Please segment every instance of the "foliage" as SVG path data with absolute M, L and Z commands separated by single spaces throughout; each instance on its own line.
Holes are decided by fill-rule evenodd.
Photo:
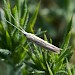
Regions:
M 75 74 L 74 71 L 75 67 L 71 68 L 69 66 L 69 62 L 68 62 L 72 54 L 71 49 L 71 47 L 69 47 L 69 42 L 71 34 L 72 18 L 71 20 L 67 28 L 67 29 L 64 41 L 61 48 L 64 50 L 61 50 L 60 54 L 56 54 L 48 51 L 42 48 L 41 48 L 33 43 L 29 42 L 27 38 L 16 29 L 10 25 L 12 24 L 18 27 L 20 25 L 23 29 L 28 31 L 29 32 L 33 32 L 35 33 L 33 29 L 37 16 L 39 8 L 40 3 L 37 5 L 36 10 L 33 15 L 31 19 L 29 20 L 28 21 L 29 15 L 28 9 L 27 5 L 26 0 L 17 0 L 17 4 L 13 7 L 11 7 L 11 5 L 9 1 L 3 0 L 4 2 L 4 11 L 0 10 L 1 17 L 0 26 L 0 59 L 4 59 L 4 62 L 10 64 L 13 69 L 10 75 L 18 75 L 15 73 L 19 73 L 19 72 L 23 75 L 73 75 Z M 44 40 L 48 41 L 49 42 L 45 34 L 44 36 Z M 7 19 L 9 23 L 7 23 L 5 19 Z M 50 43 L 52 43 L 52 41 L 50 38 Z M 22 9 L 23 8 L 25 9 Z

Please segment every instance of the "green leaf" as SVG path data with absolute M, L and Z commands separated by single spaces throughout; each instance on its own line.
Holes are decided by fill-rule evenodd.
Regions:
M 69 32 L 66 37 L 65 40 L 64 44 L 63 45 L 63 49 L 66 50 L 69 44 L 71 33 L 72 32 Z
M 24 48 L 27 52 L 29 56 L 36 66 L 37 68 L 35 69 L 43 70 L 47 69 L 46 68 L 42 61 L 40 56 L 36 56 L 39 55 L 41 54 L 37 52 L 39 51 L 36 52 L 39 54 L 34 53 L 32 53 L 28 51 Z M 35 50 L 36 50 L 36 49 L 35 48 Z
M 34 13 L 27 26 L 26 29 L 27 32 L 31 32 L 34 33 L 33 28 L 36 21 L 39 9 L 40 5 L 40 1 L 39 4 L 38 4 Z
M 65 48 L 65 50 L 68 46 L 71 34 L 72 24 L 72 22 L 73 16 L 72 16 L 68 26 L 66 32 L 62 46 L 62 50 L 63 49 Z
M 50 37 L 50 42 L 52 45 L 52 39 Z
M 73 15 L 72 15 L 71 19 L 67 28 L 66 34 L 67 36 L 67 32 L 68 34 L 70 30 L 71 32 L 72 26 Z
M 25 9 L 22 9 L 21 14 L 21 18 L 22 16 L 21 21 L 21 26 L 24 26 L 24 30 L 26 26 L 28 21 L 29 15 L 28 11 L 27 2 L 28 1 L 24 0 L 22 7 L 23 8 Z
M 57 71 L 58 72 L 61 68 L 63 64 L 64 65 L 62 61 L 57 62 L 59 63 L 55 63 L 54 67 L 53 65 L 53 71 L 55 75 Z
M 53 75 L 53 74 L 48 63 L 46 62 L 49 73 L 49 75 Z
M 37 36 L 40 35 L 44 34 L 48 31 L 41 31 L 41 28 L 39 28 L 36 33 Z
M 60 75 L 58 74 L 63 75 L 67 75 L 69 74 L 65 71 L 61 70 L 62 71 L 59 71 L 55 74 Z
M 69 63 L 67 59 L 66 60 L 67 63 L 68 75 L 72 75 L 71 69 Z
M 72 75 L 75 75 L 75 65 L 73 65 L 72 70 Z
M 15 25 L 19 27 L 19 16 L 17 6 L 15 6 L 12 11 L 15 19 L 14 21 Z M 16 21 L 15 22 L 15 20 L 16 20 Z
M 29 62 L 24 61 L 26 65 L 29 65 L 27 66 L 31 67 L 35 69 L 39 69 L 38 68 L 36 65 L 36 64 Z
M 21 8 L 22 10 L 21 5 L 23 4 L 24 0 L 17 0 L 17 7 L 18 15 L 18 19 L 22 18 L 21 17 Z
M 66 51 L 65 49 L 59 57 L 57 61 L 55 62 L 58 62 L 62 60 L 63 59 L 65 59 L 66 55 L 68 55 L 70 53 L 70 49 L 67 49 Z
M 6 33 L 6 39 L 7 45 L 9 49 L 12 49 L 12 43 L 11 38 L 7 30 Z
M 47 37 L 44 33 L 44 40 L 47 41 L 48 41 Z
M 8 1 L 4 0 L 2 1 L 4 1 L 5 11 L 7 15 L 10 22 L 11 22 L 11 15 L 8 15 L 11 13 L 11 9 L 9 0 Z

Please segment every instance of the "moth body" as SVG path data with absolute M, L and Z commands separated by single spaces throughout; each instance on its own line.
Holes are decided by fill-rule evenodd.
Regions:
M 29 33 L 25 33 L 25 35 L 29 40 L 42 47 L 49 50 L 50 51 L 57 52 L 55 53 L 60 53 L 60 48 L 57 47 L 51 44 L 46 41 L 45 41 L 42 39 L 38 37 L 33 34 Z

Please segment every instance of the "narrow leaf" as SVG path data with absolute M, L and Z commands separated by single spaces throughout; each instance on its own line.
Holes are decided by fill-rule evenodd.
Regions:
M 12 45 L 11 38 L 8 32 L 6 30 L 6 38 L 7 46 L 10 48 L 8 49 L 12 49 Z
M 15 6 L 12 11 L 15 19 L 16 19 L 16 23 L 14 20 L 15 25 L 18 26 L 19 26 L 19 16 L 17 6 Z
M 36 21 L 39 9 L 40 5 L 40 1 L 39 4 L 38 4 L 34 13 L 27 26 L 26 31 L 34 33 L 32 32 L 34 32 L 33 29 L 34 25 Z
M 46 62 L 48 70 L 50 75 L 54 75 L 53 74 L 48 63 Z
M 65 49 L 59 57 L 57 61 L 55 62 L 58 62 L 65 58 L 68 53 L 69 55 L 70 50 L 68 48 L 66 51 Z
M 69 63 L 67 59 L 66 60 L 67 63 L 68 75 L 72 75 L 72 74 Z
M 10 22 L 11 22 L 11 15 L 8 14 L 11 13 L 11 8 L 9 0 L 8 1 L 4 0 L 2 1 L 4 1 L 5 11 L 7 15 Z
M 66 37 L 65 40 L 63 47 L 63 49 L 65 49 L 66 50 L 68 46 L 71 34 L 71 32 L 69 32 Z
M 66 46 L 66 49 L 69 43 L 71 32 L 72 26 L 72 22 L 73 16 L 72 16 L 68 26 L 66 32 L 65 37 L 64 35 L 64 40 L 62 46 L 63 50 Z

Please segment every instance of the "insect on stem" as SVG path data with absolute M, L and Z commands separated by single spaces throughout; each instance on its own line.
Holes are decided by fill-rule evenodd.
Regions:
M 18 27 L 12 24 L 13 24 L 5 19 L 5 21 L 14 27 L 24 34 L 27 38 L 28 39 L 38 45 L 48 50 L 47 50 L 55 52 L 55 53 L 60 53 L 60 51 L 61 49 L 49 43 L 48 42 L 43 40 L 44 40 L 36 36 L 33 34 L 27 32 L 19 25 L 19 27 Z M 14 18 L 14 17 L 13 17 Z M 20 27 L 20 28 L 19 28 Z

